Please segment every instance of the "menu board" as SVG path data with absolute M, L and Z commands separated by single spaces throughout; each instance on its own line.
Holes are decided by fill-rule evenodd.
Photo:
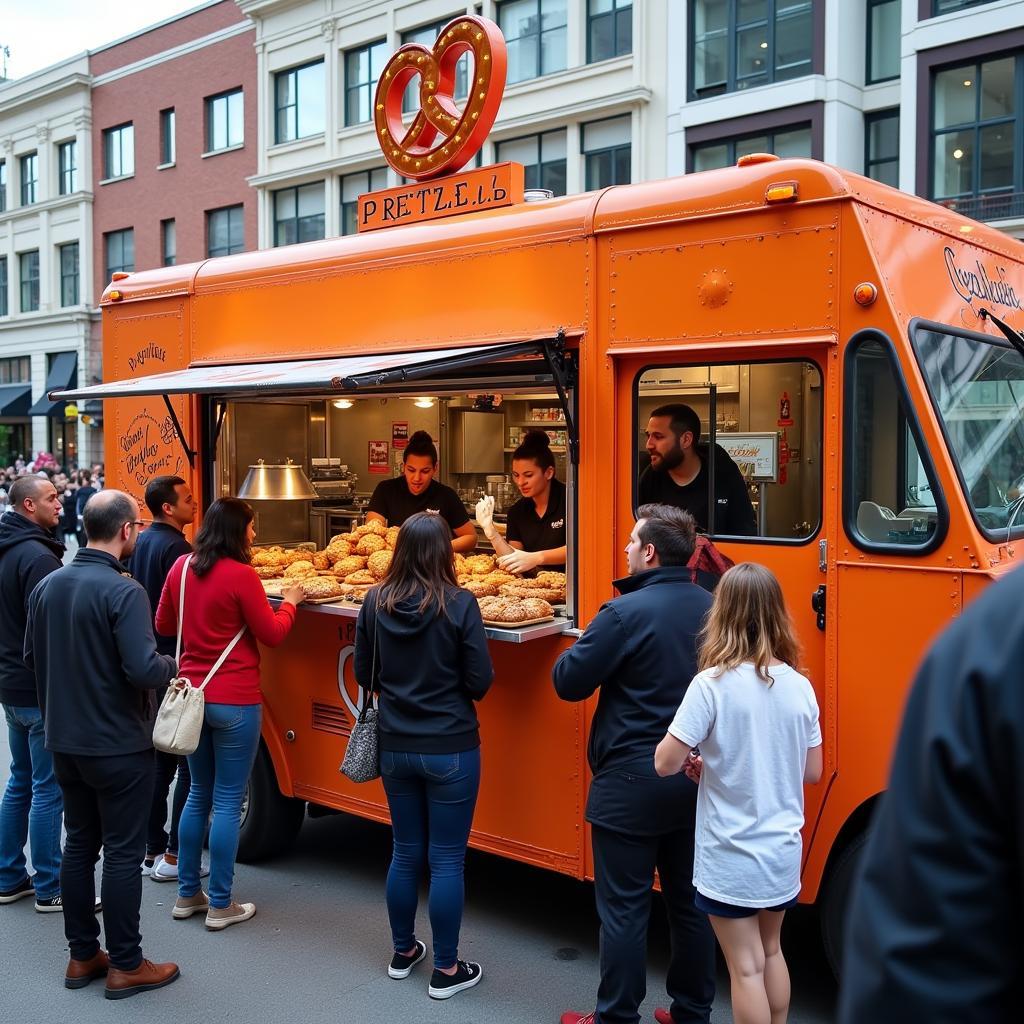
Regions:
M 778 458 L 779 436 L 777 432 L 737 433 L 717 433 L 715 440 L 728 454 L 739 467 L 747 479 L 753 482 L 777 482 L 778 478 L 779 462 Z

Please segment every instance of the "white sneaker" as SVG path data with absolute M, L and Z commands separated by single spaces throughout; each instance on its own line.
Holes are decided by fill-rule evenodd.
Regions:
M 169 863 L 162 855 L 148 874 L 151 880 L 158 882 L 179 881 L 178 863 Z M 199 878 L 207 877 L 209 873 L 209 866 L 205 859 L 201 860 Z
M 159 854 L 154 858 L 152 863 L 148 863 L 144 860 L 141 867 L 141 873 L 143 877 L 151 877 L 154 870 L 158 864 L 162 861 L 163 855 Z

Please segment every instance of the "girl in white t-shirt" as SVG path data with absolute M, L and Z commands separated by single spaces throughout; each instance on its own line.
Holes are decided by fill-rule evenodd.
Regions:
M 753 563 L 740 563 L 722 575 L 703 633 L 699 664 L 702 671 L 691 681 L 677 714 L 656 751 L 655 768 L 662 777 L 682 770 L 700 780 L 697 805 L 694 869 L 697 907 L 707 912 L 726 959 L 731 977 L 732 1005 L 735 1024 L 785 1024 L 790 998 L 789 973 L 779 944 L 784 911 L 795 903 L 800 889 L 801 831 L 804 821 L 803 782 L 818 782 L 823 767 L 816 697 L 808 680 L 794 669 L 799 648 L 778 581 L 768 569 Z

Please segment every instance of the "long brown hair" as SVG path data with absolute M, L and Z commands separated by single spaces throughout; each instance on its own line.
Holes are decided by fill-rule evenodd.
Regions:
M 735 565 L 723 574 L 715 591 L 713 603 L 699 639 L 701 643 L 699 665 L 700 670 L 717 669 L 718 674 L 752 661 L 759 676 L 770 685 L 774 681 L 768 669 L 774 659 L 794 667 L 799 658 L 800 649 L 778 580 L 770 570 L 758 564 L 748 562 Z
M 454 556 L 448 524 L 441 516 L 430 512 L 418 512 L 407 519 L 400 529 L 389 569 L 376 592 L 376 608 L 392 613 L 400 602 L 416 595 L 421 599 L 417 611 L 421 614 L 431 611 L 446 615 L 446 605 L 452 591 L 458 588 L 454 565 Z

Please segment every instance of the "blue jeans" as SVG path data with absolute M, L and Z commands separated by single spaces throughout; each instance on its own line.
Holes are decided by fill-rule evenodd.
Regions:
M 27 877 L 25 846 L 30 839 L 31 859 L 35 873 L 34 882 L 37 898 L 47 899 L 60 894 L 61 850 L 60 846 L 63 806 L 61 791 L 54 776 L 52 755 L 45 748 L 42 716 L 39 708 L 4 706 L 12 758 L 9 778 L 0 808 L 0 890 L 13 889 Z
M 261 705 L 208 704 L 205 708 L 205 721 L 197 750 L 187 757 L 192 786 L 179 824 L 179 896 L 194 897 L 200 890 L 201 855 L 206 823 L 212 808 L 213 816 L 209 837 L 210 859 L 209 899 L 212 908 L 222 909 L 230 905 L 235 859 L 237 851 L 243 797 L 259 745 L 261 718 Z
M 426 863 L 430 867 L 429 914 L 433 936 L 435 968 L 451 968 L 456 962 L 464 899 L 464 861 L 480 782 L 481 761 L 479 748 L 455 754 L 423 754 L 381 751 L 381 772 L 393 826 L 393 858 L 387 875 L 386 898 L 395 952 L 405 953 L 414 947 L 419 884 Z

